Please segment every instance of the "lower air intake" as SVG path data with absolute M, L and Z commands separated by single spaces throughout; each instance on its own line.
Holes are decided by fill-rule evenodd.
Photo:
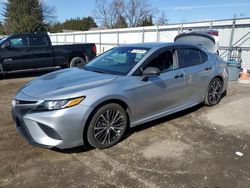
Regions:
M 38 123 L 39 126 L 46 135 L 51 138 L 57 140 L 62 140 L 62 139 L 55 130 L 50 127 L 47 126 L 40 123 Z

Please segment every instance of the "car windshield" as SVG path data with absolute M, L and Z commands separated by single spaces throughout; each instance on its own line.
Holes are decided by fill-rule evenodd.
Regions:
M 95 71 L 96 72 L 113 74 L 118 75 L 126 75 L 143 57 L 148 51 L 149 50 L 148 48 L 128 47 L 116 47 L 99 56 L 84 66 L 84 69 L 91 71 Z

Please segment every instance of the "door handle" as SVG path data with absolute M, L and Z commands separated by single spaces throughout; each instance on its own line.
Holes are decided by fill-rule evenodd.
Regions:
M 182 74 L 177 74 L 177 76 L 176 74 L 174 78 L 176 79 L 183 78 L 185 76 Z
M 211 67 L 207 67 L 206 69 L 205 67 L 205 71 L 211 70 L 212 68 Z

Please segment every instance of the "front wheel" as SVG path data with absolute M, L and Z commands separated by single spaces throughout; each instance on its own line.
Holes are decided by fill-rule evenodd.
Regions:
M 209 84 L 205 98 L 205 104 L 209 106 L 212 106 L 218 104 L 220 102 L 222 95 L 223 84 L 221 80 L 218 78 L 214 78 Z
M 124 134 L 127 127 L 128 121 L 127 115 L 124 109 L 119 105 L 115 103 L 111 103 L 103 106 L 98 109 L 95 113 L 90 121 L 87 131 L 87 139 L 90 144 L 91 145 L 96 148 L 102 149 L 110 147 L 114 145 L 119 142 Z

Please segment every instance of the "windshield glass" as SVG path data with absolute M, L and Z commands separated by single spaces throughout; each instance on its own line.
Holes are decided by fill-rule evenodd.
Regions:
M 148 51 L 149 50 L 148 48 L 128 47 L 116 47 L 99 56 L 90 62 L 86 65 L 83 67 L 87 70 L 103 73 L 106 73 L 120 75 L 126 75 L 143 57 Z

